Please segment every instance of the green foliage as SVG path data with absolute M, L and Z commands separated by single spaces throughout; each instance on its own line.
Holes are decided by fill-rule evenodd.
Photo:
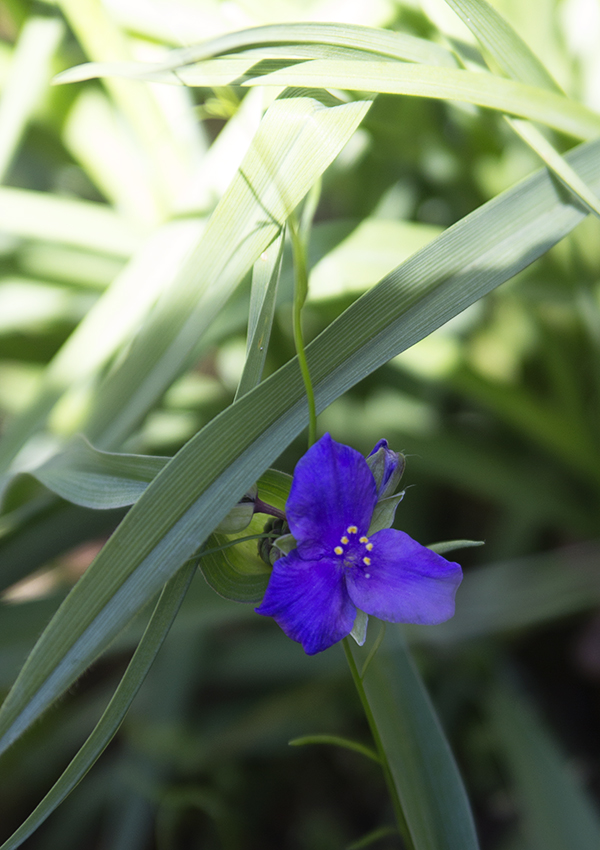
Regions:
M 164 21 L 150 0 L 131 5 L 72 0 L 37 5 L 11 0 L 0 16 L 3 38 L 0 53 L 0 564 L 0 806 L 3 847 L 114 847 L 280 848 L 401 847 L 394 814 L 408 849 L 592 847 L 599 841 L 597 802 L 566 765 L 562 751 L 579 753 L 583 778 L 597 779 L 594 723 L 580 718 L 590 713 L 599 666 L 596 631 L 585 622 L 600 600 L 598 556 L 600 373 L 600 128 L 590 33 L 599 2 L 468 0 L 360 4 L 356 20 L 318 23 L 333 12 L 326 3 L 171 3 Z M 375 747 L 348 683 L 339 646 L 310 659 L 249 605 L 260 600 L 270 573 L 257 548 L 267 517 L 257 512 L 246 528 L 225 535 L 217 526 L 255 483 L 261 500 L 284 510 L 295 461 L 304 451 L 309 406 L 293 342 L 294 269 L 299 265 L 285 230 L 293 215 L 307 260 L 308 295 L 301 314 L 320 430 L 367 453 L 381 436 L 407 457 L 406 492 L 381 503 L 381 515 L 440 552 L 457 549 L 466 569 L 454 619 L 439 626 L 388 627 L 381 645 L 373 622 L 364 648 L 351 650 Z M 118 732 L 118 737 L 84 782 L 76 786 Z M 291 743 L 334 744 L 285 750 Z M 468 798 L 477 814 L 478 844 Z

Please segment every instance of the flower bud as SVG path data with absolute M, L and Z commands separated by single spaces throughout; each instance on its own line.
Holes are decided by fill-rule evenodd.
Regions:
M 278 558 L 287 554 L 296 546 L 296 542 L 291 534 L 289 534 L 289 528 L 286 521 L 278 518 L 270 518 L 264 526 L 264 532 L 271 535 L 258 541 L 258 553 L 262 560 L 270 566 L 272 566 Z
M 366 461 L 376 481 L 378 500 L 384 499 L 394 493 L 404 471 L 405 465 L 405 458 L 403 454 L 397 453 L 389 449 L 387 440 L 381 438 L 375 446 L 371 453 L 367 456 Z

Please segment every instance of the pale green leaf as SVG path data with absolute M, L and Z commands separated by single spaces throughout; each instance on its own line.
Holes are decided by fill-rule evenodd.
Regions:
M 407 63 L 377 60 L 367 63 L 357 60 L 318 60 L 308 61 L 253 78 L 243 85 L 270 85 L 304 87 L 330 87 L 355 91 L 417 96 L 453 100 L 470 103 L 541 123 L 578 138 L 594 138 L 600 134 L 600 116 L 587 107 L 553 92 L 499 77 L 493 74 Z M 181 74 L 181 78 L 188 84 L 193 84 L 193 71 Z
M 201 44 L 172 51 L 165 61 L 151 65 L 131 62 L 91 63 L 64 71 L 55 78 L 55 83 L 67 83 L 108 75 L 136 77 L 175 82 L 177 78 L 165 76 L 164 72 L 178 71 L 182 68 L 220 56 L 253 50 L 251 61 L 256 62 L 260 58 L 267 58 L 273 55 L 269 48 L 283 46 L 287 57 L 327 55 L 327 47 L 346 49 L 351 55 L 363 53 L 370 59 L 377 56 L 436 65 L 456 66 L 456 61 L 450 52 L 433 42 L 403 33 L 344 24 L 290 22 L 283 25 L 277 24 L 233 32 Z M 309 53 L 301 52 L 303 44 L 311 48 Z
M 275 312 L 277 291 L 281 269 L 285 231 L 283 229 L 280 234 L 255 263 L 253 273 L 246 350 L 246 360 L 236 393 L 236 399 L 242 396 L 250 389 L 257 385 L 261 380 Z
M 564 158 L 536 127 L 527 122 L 520 119 L 512 119 L 508 122 L 518 134 L 538 155 L 542 160 L 583 205 L 589 211 L 600 217 L 600 198 L 586 184 Z
M 455 11 L 497 63 L 504 72 L 514 80 L 561 94 L 562 90 L 545 67 L 528 46 L 508 23 L 486 0 L 446 0 L 449 6 Z
M 51 60 L 64 34 L 64 25 L 58 19 L 42 17 L 30 17 L 23 26 L 13 53 L 9 76 L 4 86 L 0 103 L 0 182 L 4 180 L 7 171 L 17 150 L 23 134 L 28 123 L 50 81 L 51 73 Z
M 62 197 L 48 193 L 10 187 L 0 187 L 0 230 L 21 237 L 60 243 L 120 257 L 128 258 L 142 243 L 143 231 L 103 204 Z
M 485 47 L 504 72 L 517 81 L 542 88 L 562 95 L 562 91 L 542 64 L 505 20 L 484 0 L 446 0 Z M 542 160 L 590 211 L 600 216 L 600 200 L 579 177 L 566 161 L 536 128 L 521 120 L 510 121 L 511 126 L 539 156 Z
M 265 116 L 238 173 L 217 207 L 189 259 L 181 268 L 166 299 L 159 304 L 132 345 L 128 355 L 98 390 L 85 432 L 93 444 L 103 448 L 117 447 L 186 366 L 202 335 L 211 325 L 227 300 L 262 253 L 279 234 L 289 215 L 354 132 L 370 107 L 371 100 L 342 103 L 327 95 L 303 96 L 288 92 L 272 104 Z

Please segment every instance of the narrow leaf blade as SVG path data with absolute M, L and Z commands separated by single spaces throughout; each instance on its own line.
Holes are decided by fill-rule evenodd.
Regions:
M 478 843 L 473 820 L 464 786 L 448 743 L 423 683 L 404 643 L 399 641 L 393 653 L 387 650 L 385 641 L 368 667 L 363 680 L 364 689 L 377 731 L 386 756 L 415 850 L 476 850 Z M 353 648 L 354 657 L 362 660 L 363 653 Z

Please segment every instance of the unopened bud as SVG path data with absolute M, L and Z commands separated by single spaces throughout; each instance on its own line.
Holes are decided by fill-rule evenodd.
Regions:
M 367 456 L 366 460 L 376 481 L 378 500 L 386 498 L 394 493 L 404 472 L 405 464 L 405 458 L 403 454 L 397 453 L 389 449 L 387 440 L 381 439 L 375 446 L 371 453 Z

